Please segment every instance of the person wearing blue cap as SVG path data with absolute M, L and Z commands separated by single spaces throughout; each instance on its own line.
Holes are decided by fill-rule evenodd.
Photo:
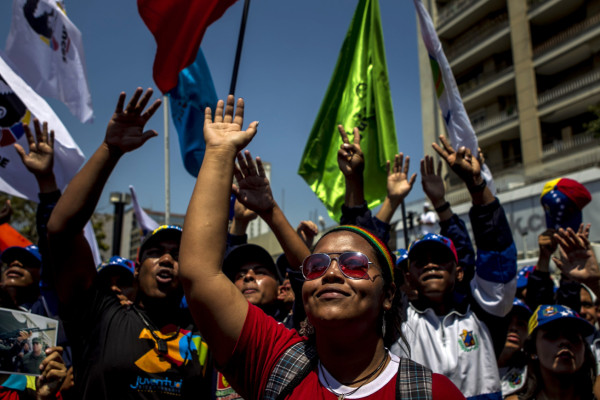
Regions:
M 29 311 L 38 300 L 40 293 L 39 288 L 40 272 L 42 260 L 37 246 L 33 245 L 25 247 L 16 246 L 7 248 L 0 256 L 1 261 L 6 265 L 2 271 L 2 288 L 7 291 L 12 298 L 15 304 L 24 309 Z
M 526 364 L 527 362 L 523 347 L 527 338 L 528 328 L 528 321 L 532 314 L 531 310 L 520 298 L 515 298 L 511 312 L 507 315 L 508 327 L 506 338 L 503 349 L 498 358 L 498 365 L 501 382 L 503 397 L 516 392 L 523 387 L 527 371 Z
M 123 306 L 111 290 L 97 286 L 95 264 L 88 244 L 83 235 L 83 227 L 92 215 L 110 175 L 123 155 L 140 147 L 149 139 L 157 135 L 155 131 L 143 131 L 145 125 L 160 105 L 159 99 L 146 109 L 153 92 L 150 88 L 143 94 L 142 88 L 138 88 L 126 106 L 125 93 L 121 93 L 114 113 L 109 122 L 103 142 L 70 183 L 54 209 L 48 225 L 49 240 L 60 303 L 60 313 L 73 348 L 74 368 L 75 398 L 88 399 L 122 399 L 209 398 L 211 391 L 211 370 L 208 366 L 207 348 L 188 311 L 180 307 L 183 292 L 179 278 L 179 248 L 182 229 L 178 226 L 164 225 L 157 228 L 144 239 L 139 249 L 134 275 L 138 290 L 133 306 Z
M 108 288 L 115 293 L 123 305 L 132 304 L 135 299 L 134 277 L 135 273 L 135 263 L 131 260 L 118 256 L 113 256 L 105 263 L 99 265 L 97 269 L 98 274 L 97 278 L 99 287 L 103 287 Z
M 527 381 L 521 390 L 507 399 L 514 400 L 537 399 L 560 400 L 566 399 L 575 400 L 583 400 L 594 399 L 593 388 L 596 375 L 596 362 L 585 337 L 592 334 L 594 327 L 568 307 L 560 305 L 540 305 L 534 312 L 529 321 L 528 328 L 528 337 L 524 347 L 528 357 Z
M 400 340 L 391 347 L 392 352 L 406 356 L 450 378 L 467 398 L 501 399 L 501 389 L 496 358 L 506 338 L 504 318 L 511 310 L 516 287 L 516 249 L 504 210 L 490 190 L 481 174 L 481 160 L 464 147 L 455 150 L 445 137 L 439 137 L 442 145 L 434 144 L 434 148 L 447 164 L 464 182 L 471 196 L 472 205 L 469 215 L 477 249 L 476 259 L 466 226 L 451 210 L 450 204 L 446 200 L 440 160 L 435 169 L 433 157 L 427 155 L 421 162 L 421 174 L 423 189 L 438 213 L 443 231 L 448 235 L 428 234 L 414 242 L 408 249 L 408 267 L 404 272 L 411 289 L 416 290 L 418 296 L 405 307 L 406 320 L 402 325 L 402 331 L 409 345 L 410 353 Z M 461 287 L 465 274 L 467 283 Z

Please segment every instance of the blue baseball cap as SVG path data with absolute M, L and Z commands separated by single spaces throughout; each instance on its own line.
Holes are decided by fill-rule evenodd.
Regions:
M 532 313 L 532 311 L 527 305 L 527 304 L 520 299 L 515 297 L 513 301 L 513 307 L 511 311 L 511 312 L 522 311 L 526 312 L 530 317 Z
M 452 240 L 444 236 L 437 234 L 432 233 L 428 233 L 421 238 L 413 242 L 410 246 L 408 252 L 408 258 L 413 259 L 417 257 L 419 252 L 426 247 L 430 246 L 439 248 L 441 250 L 446 251 L 449 257 L 451 257 L 458 265 L 458 258 L 456 250 Z
M 97 272 L 100 274 L 101 272 L 106 273 L 106 271 L 117 270 L 123 272 L 127 272 L 133 275 L 135 270 L 134 261 L 118 256 L 113 256 L 105 263 L 100 264 L 97 268 Z
M 530 266 L 523 267 L 517 274 L 517 289 L 522 288 L 527 286 L 528 278 L 530 274 L 534 271 L 535 267 L 534 265 L 528 265 Z
M 560 321 L 567 322 L 572 329 L 578 329 L 583 336 L 590 336 L 594 331 L 594 327 L 586 320 L 580 317 L 578 313 L 566 306 L 555 304 L 557 305 L 539 305 L 529 320 L 528 329 L 529 336 L 531 336 L 537 328 L 544 326 L 551 323 L 555 323 Z
M 1 255 L 0 258 L 4 263 L 8 264 L 15 260 L 19 260 L 24 266 L 29 267 L 37 268 L 41 267 L 42 262 L 42 258 L 38 248 L 36 245 L 30 245 L 26 247 L 15 246 L 7 248 Z
M 142 261 L 140 258 L 143 254 L 146 249 L 152 245 L 163 240 L 167 240 L 171 239 L 175 240 L 179 242 L 181 238 L 182 230 L 181 226 L 173 225 L 161 225 L 153 231 L 147 235 L 138 250 L 137 259 L 138 264 Z
M 403 270 L 405 269 L 406 265 L 405 263 L 407 262 L 409 257 L 408 252 L 406 249 L 401 248 L 399 249 L 398 249 L 394 252 L 396 256 L 396 268 Z

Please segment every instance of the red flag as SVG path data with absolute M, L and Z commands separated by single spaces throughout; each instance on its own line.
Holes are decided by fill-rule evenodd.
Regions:
M 155 38 L 157 45 L 157 50 L 153 70 L 153 78 L 161 92 L 166 93 L 176 86 L 179 72 L 194 62 L 201 41 L 208 26 L 221 17 L 228 8 L 238 0 L 137 0 L 138 10 L 144 22 Z
M 0 224 L 0 253 L 10 247 L 16 246 L 23 247 L 27 247 L 33 243 L 23 236 L 8 223 Z

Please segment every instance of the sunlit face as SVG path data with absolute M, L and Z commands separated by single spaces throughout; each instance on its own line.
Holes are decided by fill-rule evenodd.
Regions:
M 368 279 L 353 279 L 347 278 L 341 273 L 337 261 L 333 260 L 324 275 L 316 279 L 304 282 L 302 290 L 303 301 L 308 318 L 318 332 L 319 327 L 339 326 L 339 324 L 360 323 L 367 327 L 374 326 L 380 318 L 382 311 L 390 309 L 394 291 L 394 286 L 386 285 L 374 249 L 360 236 L 348 231 L 338 231 L 327 235 L 319 241 L 314 251 L 316 253 L 330 253 L 333 258 L 344 252 L 357 251 L 366 255 L 372 263 L 368 271 Z
M 586 289 L 582 288 L 580 290 L 580 300 L 581 306 L 579 314 L 594 326 L 598 322 L 596 312 L 596 308 L 592 301 L 590 294 Z
M 561 375 L 572 374 L 578 371 L 583 365 L 585 354 L 585 346 L 584 339 L 581 334 L 574 329 L 567 321 L 560 323 L 552 323 L 538 329 L 535 340 L 536 350 L 539 361 L 540 369 L 552 374 Z
M 270 269 L 257 262 L 249 262 L 239 268 L 234 277 L 234 284 L 242 293 L 250 303 L 259 307 L 264 306 L 272 305 L 277 301 L 278 289 L 279 285 L 278 281 Z
M 178 259 L 179 251 L 179 241 L 175 240 L 164 240 L 146 249 L 141 256 L 141 265 L 136 265 L 135 276 L 138 280 L 139 284 L 139 289 L 146 297 L 153 298 L 164 298 L 173 294 L 181 295 L 181 285 L 178 277 L 179 269 Z
M 431 301 L 439 302 L 443 301 L 446 296 L 453 291 L 456 281 L 462 279 L 462 269 L 458 268 L 454 259 L 448 256 L 446 251 L 442 251 L 436 246 L 429 246 L 416 254 L 410 259 L 409 270 L 406 277 L 412 287 L 422 296 Z
M 2 285 L 6 287 L 18 287 L 23 288 L 37 285 L 39 281 L 39 268 L 28 267 L 18 260 L 13 260 L 3 269 L 2 276 Z

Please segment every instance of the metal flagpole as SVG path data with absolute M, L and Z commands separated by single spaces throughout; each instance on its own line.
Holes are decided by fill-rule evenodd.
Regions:
M 250 4 L 250 0 L 245 0 L 243 13 L 240 28 L 237 45 L 236 54 L 232 76 L 230 87 L 229 94 L 235 94 L 236 85 L 239 66 L 243 44 L 244 37 L 247 18 Z
M 170 225 L 170 182 L 169 141 L 169 126 L 168 105 L 169 103 L 167 94 L 163 96 L 164 124 L 164 141 L 165 163 L 165 224 Z

